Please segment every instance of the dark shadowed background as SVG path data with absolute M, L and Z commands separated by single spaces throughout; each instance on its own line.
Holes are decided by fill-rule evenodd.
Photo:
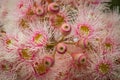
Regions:
M 110 7 L 112 10 L 118 6 L 119 6 L 119 13 L 120 11 L 120 0 L 112 0 L 112 2 L 107 3 L 110 4 Z

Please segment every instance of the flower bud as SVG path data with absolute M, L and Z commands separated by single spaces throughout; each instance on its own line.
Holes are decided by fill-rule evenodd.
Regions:
M 56 3 L 51 3 L 50 5 L 49 3 L 48 10 L 49 11 L 53 13 L 55 13 L 59 12 L 60 8 L 58 4 Z
M 69 35 L 71 31 L 71 26 L 68 24 L 64 23 L 61 27 L 61 33 L 66 36 L 67 35 Z
M 52 57 L 48 56 L 46 56 L 45 58 L 44 56 L 43 62 L 47 68 L 52 67 L 54 63 L 54 59 Z
M 56 49 L 58 53 L 63 54 L 67 51 L 67 48 L 66 44 L 62 43 L 60 43 L 58 44 Z
M 86 61 L 86 56 L 84 54 L 76 53 L 72 53 L 71 55 L 74 61 L 78 64 L 84 64 Z
M 39 16 L 43 16 L 44 14 L 44 9 L 41 7 L 37 7 L 35 10 L 35 14 Z

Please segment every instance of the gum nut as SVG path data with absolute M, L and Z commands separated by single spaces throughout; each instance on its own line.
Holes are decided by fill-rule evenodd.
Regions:
M 46 58 L 45 56 L 43 60 L 46 67 L 48 67 L 48 68 L 53 66 L 54 62 L 54 61 L 53 57 L 46 56 Z
M 65 25 L 64 23 L 61 27 L 61 32 L 63 35 L 67 35 L 70 34 L 71 30 L 71 26 L 70 25 L 65 23 Z
M 57 46 L 57 52 L 61 54 L 64 54 L 67 50 L 67 46 L 63 43 L 59 43 Z
M 86 60 L 86 56 L 84 54 L 76 53 L 72 53 L 71 55 L 73 59 L 74 60 L 79 64 L 83 64 Z
M 49 11 L 54 13 L 59 12 L 60 8 L 58 4 L 56 3 L 51 3 L 50 5 L 49 3 L 48 10 Z
M 37 7 L 35 11 L 36 15 L 40 16 L 44 15 L 44 11 L 42 7 Z

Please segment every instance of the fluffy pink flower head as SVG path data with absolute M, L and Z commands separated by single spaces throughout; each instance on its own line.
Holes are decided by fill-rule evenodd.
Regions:
M 102 6 L 98 5 L 97 7 L 93 8 L 92 6 L 90 10 L 90 6 L 86 7 L 84 6 L 88 6 L 86 4 L 83 6 L 78 6 L 81 7 L 77 10 L 79 11 L 77 14 L 78 16 L 76 20 L 75 28 L 73 28 L 75 33 L 75 35 L 73 35 L 79 39 L 77 40 L 81 43 L 79 44 L 84 46 L 82 47 L 87 47 L 89 42 L 89 39 L 93 39 L 97 37 L 101 37 L 102 33 L 101 35 L 102 32 L 104 36 L 105 32 L 106 34 L 105 26 L 103 22 L 102 23 L 102 19 L 104 19 L 104 15 L 105 14 L 101 15 L 102 14 L 98 9 Z
M 95 79 L 102 80 L 103 79 L 104 80 L 111 79 L 115 80 L 113 79 L 119 80 L 119 76 L 117 76 L 117 71 L 119 71 L 119 65 L 118 67 L 115 63 L 114 54 L 105 54 L 107 55 L 99 54 L 94 54 L 97 56 L 92 57 L 90 63 L 91 63 L 91 67 L 88 67 L 88 71 L 90 71 L 91 76 Z
M 84 38 L 88 38 L 90 35 L 91 37 L 91 35 L 93 32 L 94 31 L 90 25 L 86 24 L 79 24 L 76 30 L 77 35 L 80 37 Z
M 16 36 L 10 36 L 12 35 L 5 34 L 0 41 L 1 46 L 3 46 L 3 49 L 7 51 L 15 50 L 17 48 L 17 44 L 18 40 L 14 37 Z
M 43 46 L 46 45 L 47 39 L 46 33 L 45 33 L 42 31 L 37 31 L 33 34 L 32 41 L 33 45 L 39 46 Z
M 49 37 L 50 34 L 48 32 L 48 28 L 44 28 L 46 27 L 50 27 L 45 24 L 41 24 L 37 23 L 35 24 L 31 24 L 30 26 L 30 30 L 26 31 L 25 32 L 26 39 L 28 39 L 27 44 L 28 42 L 31 46 L 38 47 L 43 47 L 47 44 Z
M 112 67 L 110 62 L 108 61 L 102 61 L 100 62 L 96 65 L 96 69 L 99 74 L 104 76 L 104 75 L 109 73 L 110 72 Z
M 115 40 L 108 37 L 107 36 L 103 42 L 103 52 L 106 53 L 111 52 L 111 54 L 114 50 L 115 51 L 116 44 Z
M 20 45 L 22 46 L 18 49 L 18 53 L 19 55 L 21 60 L 33 60 L 37 52 L 37 50 L 33 50 L 31 47 L 23 45 Z

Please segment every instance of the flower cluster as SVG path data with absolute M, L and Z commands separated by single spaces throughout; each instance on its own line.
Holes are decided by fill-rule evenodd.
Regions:
M 111 12 L 106 3 L 110 0 L 13 0 L 13 2 L 8 0 L 1 0 L 0 3 L 0 61 L 0 80 L 120 80 L 120 36 L 120 16 L 118 13 L 117 9 L 112 11 Z

